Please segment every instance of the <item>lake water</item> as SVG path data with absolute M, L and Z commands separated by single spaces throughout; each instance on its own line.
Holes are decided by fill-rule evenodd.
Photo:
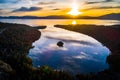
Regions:
M 33 43 L 34 48 L 29 51 L 29 55 L 28 55 L 33 61 L 33 65 L 36 67 L 40 66 L 47 65 L 54 69 L 60 70 L 64 70 L 74 74 L 79 73 L 83 73 L 96 72 L 101 71 L 107 68 L 108 68 L 108 64 L 106 62 L 106 58 L 109 54 L 110 53 L 109 49 L 108 49 L 92 37 L 79 33 L 58 28 L 53 27 L 54 25 L 59 24 L 70 24 L 74 21 L 75 21 L 79 24 L 86 24 L 105 25 L 110 25 L 119 24 L 120 22 L 120 21 L 112 20 L 87 20 L 83 19 L 77 20 L 49 20 L 42 20 L 36 19 L 32 20 L 24 19 L 0 19 L 1 22 L 17 23 L 30 25 L 33 26 L 46 25 L 47 27 L 46 29 L 40 30 L 42 34 L 40 39 Z M 61 41 L 64 43 L 64 47 L 59 47 L 55 44 L 60 41 Z

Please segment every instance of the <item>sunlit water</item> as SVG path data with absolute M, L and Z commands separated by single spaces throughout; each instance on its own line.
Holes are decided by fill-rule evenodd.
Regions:
M 29 51 L 29 55 L 28 56 L 32 58 L 33 62 L 33 65 L 36 67 L 40 66 L 47 65 L 54 69 L 60 70 L 64 70 L 74 74 L 79 73 L 83 73 L 96 72 L 101 71 L 107 68 L 108 68 L 108 64 L 106 62 L 106 58 L 109 54 L 110 51 L 104 46 L 100 43 L 94 39 L 86 35 L 75 32 L 53 27 L 53 25 L 60 24 L 71 24 L 73 20 L 19 20 L 1 19 L 0 21 L 4 22 L 17 23 L 26 24 L 34 26 L 43 25 L 47 25 L 47 28 L 42 30 L 40 30 L 42 34 L 40 39 L 33 43 L 34 48 Z M 77 23 L 82 24 L 90 24 L 109 25 L 118 24 L 119 22 L 120 21 L 106 20 L 76 20 Z M 64 43 L 64 47 L 58 47 L 56 43 L 60 41 L 61 41 Z

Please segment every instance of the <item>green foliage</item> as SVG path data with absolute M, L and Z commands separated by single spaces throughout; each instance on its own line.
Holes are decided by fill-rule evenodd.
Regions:
M 67 73 L 63 71 L 60 71 L 54 70 L 47 66 L 44 66 L 37 68 L 35 72 L 35 78 L 37 78 L 37 80 L 74 80 L 74 78 L 70 75 Z
M 14 71 L 9 64 L 6 63 L 2 61 L 0 61 L 0 80 L 7 80 L 12 79 L 12 74 L 13 76 Z

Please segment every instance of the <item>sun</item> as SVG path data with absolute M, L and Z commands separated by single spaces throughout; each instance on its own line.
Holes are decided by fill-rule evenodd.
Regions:
M 72 8 L 67 14 L 68 14 L 75 16 L 79 16 L 77 15 L 82 14 L 82 12 L 80 12 L 76 3 L 73 3 Z

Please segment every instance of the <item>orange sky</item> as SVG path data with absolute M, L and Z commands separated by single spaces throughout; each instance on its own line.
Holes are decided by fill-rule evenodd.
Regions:
M 60 0 L 56 1 L 52 0 L 45 0 L 47 1 L 41 0 L 19 0 L 21 1 L 15 0 L 4 0 L 6 1 L 2 0 L 4 1 L 0 1 L 0 16 L 42 16 L 59 15 L 69 15 L 71 14 L 66 14 L 73 9 L 76 5 L 78 9 L 81 13 L 82 12 L 81 16 L 99 16 L 112 13 L 120 13 L 120 4 L 119 0 L 114 0 L 116 1 L 112 0 Z M 74 2 L 74 6 L 73 4 Z M 17 2 L 14 2 L 15 1 Z
M 26 15 L 37 16 L 42 16 L 40 15 L 44 16 L 55 15 L 68 15 L 70 14 L 66 14 L 71 10 L 69 9 L 64 9 L 62 10 L 51 11 L 49 10 L 44 10 L 29 12 L 20 12 L 19 14 L 17 13 L 13 13 L 10 15 L 15 15 L 22 16 Z M 80 10 L 82 11 L 78 10 L 83 13 L 79 15 L 84 16 L 99 16 L 112 13 L 120 13 L 120 9 L 115 8 L 113 9 L 94 9 L 86 11 L 84 11 Z

